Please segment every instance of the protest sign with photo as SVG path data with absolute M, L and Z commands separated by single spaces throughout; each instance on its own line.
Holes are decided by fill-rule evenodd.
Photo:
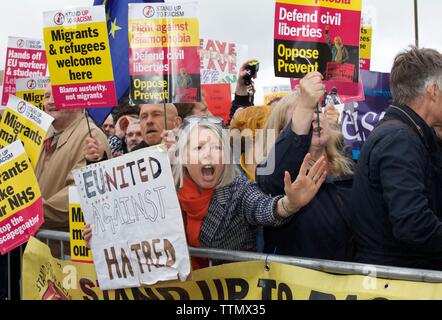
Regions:
M 50 77 L 40 77 L 38 78 L 22 78 L 16 80 L 16 96 L 35 106 L 44 111 L 44 95 L 46 88 L 50 82 Z
M 8 37 L 8 47 L 6 53 L 6 61 L 3 82 L 2 100 L 0 105 L 6 106 L 9 98 L 9 94 L 16 95 L 16 79 L 23 78 L 37 78 L 46 76 L 47 66 L 46 56 L 43 41 L 39 39 L 12 37 Z
M 0 150 L 0 254 L 4 255 L 6 253 L 26 242 L 33 236 L 44 222 L 42 197 L 41 196 L 39 186 L 33 170 L 21 141 L 17 141 Z
M 131 80 L 131 86 L 130 95 L 135 104 L 155 104 L 167 102 L 179 102 L 184 103 L 201 101 L 200 82 L 200 60 L 199 49 L 200 43 L 199 32 L 198 7 L 197 3 L 183 3 L 153 4 L 129 4 L 129 30 L 130 56 L 129 69 Z
M 108 35 L 104 6 L 93 6 L 93 7 L 66 9 L 58 11 L 44 12 L 44 38 L 54 99 L 58 108 L 63 109 L 91 108 L 115 106 L 117 102 L 111 58 L 109 46 Z
M 75 262 L 91 263 L 93 262 L 91 250 L 87 248 L 83 236 L 83 230 L 85 225 L 83 212 L 81 208 L 77 187 L 69 187 L 69 224 L 70 236 L 71 260 Z
M 35 168 L 48 130 L 54 119 L 48 114 L 29 103 L 10 94 L 10 96 L 7 107 L 1 119 L 0 126 L 0 147 L 4 147 L 19 139 L 21 140 L 33 167 Z
M 234 92 L 238 78 L 239 69 L 246 60 L 247 58 L 248 46 L 229 42 L 207 39 L 201 39 L 200 42 L 201 70 L 201 84 L 216 84 L 227 83 L 231 84 L 231 91 Z
M 310 72 L 319 72 L 323 75 L 328 92 L 334 86 L 340 95 L 354 96 L 358 94 L 360 28 L 362 0 L 346 1 L 289 0 L 277 0 L 275 10 L 274 63 L 276 77 L 301 78 Z
M 136 287 L 142 284 L 150 284 L 179 278 L 184 280 L 190 272 L 189 255 L 181 212 L 171 171 L 169 159 L 166 151 L 159 147 L 153 147 L 128 154 L 124 156 L 79 169 L 74 171 L 74 178 L 80 197 L 80 201 L 86 223 L 91 224 L 93 231 L 91 247 L 98 278 L 101 290 Z

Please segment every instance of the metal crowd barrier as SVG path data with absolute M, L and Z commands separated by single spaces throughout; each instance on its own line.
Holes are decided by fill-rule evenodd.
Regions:
M 231 251 L 212 249 L 190 248 L 190 256 L 231 262 L 260 261 L 281 263 L 338 275 L 355 275 L 368 276 L 391 280 L 398 280 L 433 283 L 442 283 L 442 272 L 438 271 L 394 267 L 373 265 L 367 265 L 348 262 L 332 261 L 316 259 L 311 259 L 255 253 L 251 252 Z M 51 241 L 60 241 L 61 251 L 61 259 L 65 259 L 64 250 L 65 243 L 70 243 L 69 233 L 55 231 L 43 230 L 38 233 L 36 237 L 47 244 Z M 8 253 L 8 297 L 10 297 L 10 259 Z M 20 247 L 20 256 L 22 256 L 22 250 Z M 22 267 L 21 258 L 20 260 L 20 268 Z

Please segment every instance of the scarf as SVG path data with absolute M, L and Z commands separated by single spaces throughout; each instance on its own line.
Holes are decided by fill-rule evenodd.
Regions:
M 208 211 L 215 189 L 205 190 L 201 190 L 189 176 L 184 174 L 184 181 L 183 186 L 178 193 L 178 197 L 182 210 L 188 244 L 193 247 L 201 247 L 199 237 L 204 220 L 208 213 Z M 192 265 L 193 271 L 204 267 L 208 267 L 208 260 L 204 259 L 192 258 Z

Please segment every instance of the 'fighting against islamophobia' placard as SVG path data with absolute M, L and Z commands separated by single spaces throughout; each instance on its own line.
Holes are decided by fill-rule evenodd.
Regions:
M 4 147 L 19 139 L 23 142 L 24 147 L 34 168 L 36 167 L 46 134 L 50 126 L 54 119 L 48 114 L 29 103 L 12 95 L 10 95 L 7 107 L 2 117 L 0 124 L 0 147 Z
M 199 31 L 199 22 L 197 17 L 198 7 L 197 3 L 180 3 L 152 4 L 129 4 L 129 28 L 130 57 L 129 70 L 131 78 L 131 88 L 130 92 L 132 100 L 137 104 L 154 104 L 166 102 L 195 102 L 201 100 L 200 83 L 200 61 L 199 48 L 200 44 Z
M 19 78 L 36 78 L 46 76 L 47 67 L 46 56 L 43 41 L 39 39 L 8 37 L 8 48 L 6 54 L 6 60 L 3 84 L 3 88 L 1 105 L 6 106 L 9 98 L 9 94 L 16 95 L 16 84 L 15 80 Z
M 328 93 L 334 87 L 340 95 L 356 95 L 358 91 L 359 73 L 359 49 L 362 0 L 344 0 L 340 1 L 322 0 L 277 0 L 275 9 L 274 64 L 276 77 L 302 78 L 309 72 L 320 72 L 324 77 Z
M 44 13 L 44 38 L 48 61 L 54 99 L 58 108 L 63 109 L 92 108 L 113 106 L 117 104 L 113 73 L 104 6 L 94 6 L 92 7 L 69 9 Z
M 19 140 L 0 150 L 0 254 L 3 255 L 26 242 L 35 234 L 44 221 L 42 202 L 39 186 L 35 175 L 21 141 Z
M 91 224 L 93 232 L 91 247 L 100 287 L 104 290 L 136 287 L 142 284 L 152 284 L 179 278 L 183 281 L 190 272 L 190 262 L 181 211 L 177 196 L 167 152 L 159 147 L 153 147 L 128 154 L 124 156 L 73 171 L 76 185 L 79 192 L 81 205 L 86 223 Z
M 16 96 L 35 106 L 44 111 L 44 94 L 48 85 L 50 82 L 50 77 L 39 77 L 37 78 L 26 78 L 16 79 Z

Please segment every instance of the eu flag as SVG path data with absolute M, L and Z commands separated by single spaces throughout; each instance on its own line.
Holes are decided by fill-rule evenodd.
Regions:
M 128 22 L 128 3 L 144 3 L 165 2 L 162 0 L 152 0 L 148 1 L 140 0 L 94 0 L 94 5 L 105 5 L 107 21 L 109 42 L 112 60 L 117 99 L 121 99 L 127 91 L 130 83 L 129 68 L 129 59 Z M 107 108 L 94 108 L 88 109 L 88 113 L 97 124 L 101 125 L 112 111 L 113 107 Z

